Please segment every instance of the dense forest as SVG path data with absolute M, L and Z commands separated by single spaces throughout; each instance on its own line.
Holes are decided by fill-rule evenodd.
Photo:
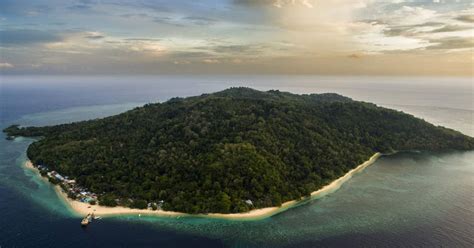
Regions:
M 398 150 L 474 150 L 474 139 L 453 130 L 435 126 L 405 113 L 380 107 L 370 103 L 359 102 L 336 94 L 319 94 L 299 95 L 277 91 L 263 92 L 247 88 L 231 88 L 220 92 L 187 98 L 174 98 L 162 103 L 148 104 L 118 115 L 100 119 L 46 127 L 21 127 L 14 125 L 4 130 L 10 138 L 17 136 L 39 137 L 28 149 L 27 156 L 36 164 L 40 164 L 75 179 L 79 184 L 100 195 L 98 204 L 131 206 L 135 202 L 153 202 L 164 201 L 163 209 L 192 213 L 227 213 L 244 212 L 254 208 L 277 206 L 286 201 L 304 197 L 345 173 L 378 152 L 386 153 Z

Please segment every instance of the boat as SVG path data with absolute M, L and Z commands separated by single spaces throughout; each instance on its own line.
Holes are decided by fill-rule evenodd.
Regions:
M 91 214 L 89 214 L 83 218 L 81 222 L 81 226 L 85 227 L 86 226 L 91 222 L 92 222 L 92 218 Z
M 96 216 L 92 219 L 97 220 L 101 219 L 101 217 L 100 216 Z
M 84 218 L 83 218 L 81 222 L 81 226 L 85 227 L 86 226 L 89 224 L 89 221 L 87 217 L 86 217 Z

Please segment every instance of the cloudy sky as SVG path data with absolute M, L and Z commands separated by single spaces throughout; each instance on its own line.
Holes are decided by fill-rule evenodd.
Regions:
M 331 75 L 442 75 L 473 76 L 474 62 L 474 3 L 470 0 L 204 0 L 200 1 L 174 0 L 0 0 L 0 73 L 5 74 L 172 74 L 190 73 L 209 74 L 308 74 Z

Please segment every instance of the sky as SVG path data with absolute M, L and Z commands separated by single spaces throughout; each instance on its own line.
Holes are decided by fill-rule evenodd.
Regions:
M 49 75 L 174 74 L 303 74 L 326 75 L 395 75 L 446 76 L 474 76 L 474 3 L 470 0 L 201 0 L 19 0 L 0 0 L 0 73 L 6 75 L 30 75 L 45 74 Z

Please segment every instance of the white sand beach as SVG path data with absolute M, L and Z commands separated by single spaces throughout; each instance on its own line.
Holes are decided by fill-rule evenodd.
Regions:
M 68 198 L 66 194 L 59 186 L 54 186 L 58 195 L 70 208 L 75 213 L 82 216 L 93 213 L 97 216 L 135 215 L 146 215 L 168 217 L 189 216 L 241 220 L 256 220 L 266 218 L 296 206 L 302 201 L 300 200 L 296 200 L 285 202 L 279 207 L 273 207 L 258 209 L 243 213 L 223 214 L 217 213 L 193 215 L 184 213 L 160 210 L 138 209 L 133 209 L 125 207 L 107 207 L 96 205 L 92 205 L 74 200 Z M 350 179 L 355 174 L 361 171 L 376 161 L 381 155 L 380 153 L 376 153 L 371 158 L 350 171 L 343 176 L 337 179 L 320 189 L 311 193 L 311 199 L 316 199 L 333 192 L 340 188 L 342 184 Z M 37 172 L 39 177 L 39 171 L 34 167 L 29 159 L 24 166 Z M 302 198 L 303 200 L 308 198 Z

